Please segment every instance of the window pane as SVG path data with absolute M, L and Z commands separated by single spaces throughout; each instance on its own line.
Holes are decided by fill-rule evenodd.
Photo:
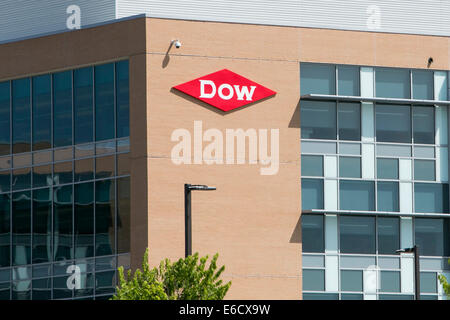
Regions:
M 306 139 L 327 139 L 336 140 L 336 103 L 332 102 L 312 101 L 306 101 L 304 99 L 301 103 L 301 138 Z
M 125 153 L 123 154 L 118 154 L 117 157 L 117 174 L 118 176 L 125 175 L 129 175 L 131 171 L 130 164 L 130 155 L 129 153 Z
M 318 156 L 302 155 L 301 158 L 301 175 L 304 176 L 323 176 L 323 158 L 322 156 Z
M 341 294 L 341 300 L 364 300 L 362 294 Z
M 52 261 L 52 250 L 51 246 L 52 234 L 52 223 L 51 192 L 49 188 L 45 189 L 33 190 L 33 250 L 32 255 L 33 259 L 33 263 L 42 263 Z
M 112 177 L 115 175 L 115 157 L 116 156 L 112 155 L 110 156 L 102 157 L 98 157 L 95 159 L 96 163 L 96 179 L 98 179 Z
M 50 75 L 43 75 L 41 76 L 33 77 L 33 112 L 32 110 L 33 118 L 33 150 L 37 150 L 46 149 L 51 147 L 51 79 Z
M 12 242 L 13 265 L 23 265 L 32 263 L 31 262 L 31 196 L 30 191 L 13 193 L 12 211 L 12 227 L 13 237 Z
M 399 177 L 399 163 L 398 159 L 386 159 L 380 158 L 378 159 L 377 160 L 377 177 L 380 179 L 398 179 Z
M 302 179 L 301 183 L 303 184 L 301 188 L 302 192 L 302 210 L 319 209 L 323 209 L 323 180 L 319 179 Z
M 381 271 L 380 273 L 381 287 L 381 291 L 384 292 L 400 292 L 400 272 L 392 271 Z
M 6 192 L 10 191 L 11 173 L 11 171 L 7 170 L 5 171 L 0 171 L 0 192 Z
M 414 160 L 414 179 L 417 180 L 435 181 L 435 161 L 433 160 Z
M 408 295 L 390 294 L 380 294 L 379 296 L 378 294 L 378 299 L 381 300 L 414 300 L 414 296 L 412 295 Z
M 420 289 L 421 293 L 437 293 L 437 278 L 436 273 L 432 272 L 421 272 L 420 275 Z
M 411 143 L 411 129 L 410 106 L 396 105 L 377 104 L 375 109 L 376 111 L 376 140 L 379 142 L 388 142 Z
M 340 216 L 340 252 L 343 253 L 375 254 L 375 217 L 347 216 Z
M 419 144 L 434 144 L 435 140 L 435 134 L 434 123 L 435 119 L 434 112 L 434 107 L 413 106 L 413 122 L 414 134 L 413 132 L 414 143 Z
M 302 294 L 303 300 L 339 300 L 339 296 L 338 294 L 330 293 L 304 293 Z
M 93 141 L 93 74 L 92 67 L 85 68 L 74 70 L 74 102 L 75 144 L 85 143 Z
M 375 209 L 374 182 L 368 181 L 360 181 L 340 180 L 340 210 L 351 210 L 374 211 Z
M 117 63 L 116 64 L 116 89 L 117 117 L 116 115 L 117 123 L 117 138 L 126 137 L 130 136 L 129 129 L 129 61 L 122 61 Z
M 92 295 L 94 294 L 94 274 L 90 273 L 91 274 L 82 274 L 81 277 L 81 284 L 79 289 L 75 288 L 74 293 L 75 297 L 79 297 L 83 296 Z
M 301 219 L 302 223 L 302 252 L 324 252 L 324 219 L 323 215 L 302 215 Z
M 54 220 L 53 224 L 54 236 L 54 249 L 55 261 L 73 259 L 73 237 L 72 239 L 73 231 L 72 202 L 73 197 L 72 192 L 72 185 L 60 187 L 54 189 Z
M 400 231 L 399 218 L 381 217 L 377 220 L 378 224 L 378 254 L 388 254 L 390 255 L 395 254 L 396 250 L 400 249 Z
M 408 69 L 379 68 L 375 68 L 376 88 L 376 97 L 397 98 L 403 98 L 410 99 L 410 74 Z
M 361 158 L 357 157 L 340 157 L 339 160 L 339 175 L 340 177 L 353 178 L 361 178 Z
M 324 291 L 325 289 L 325 277 L 324 270 L 319 270 L 303 269 L 303 289 L 304 291 L 308 290 L 315 291 Z
M 32 294 L 33 300 L 50 300 L 51 298 L 51 278 L 42 278 L 44 279 L 40 279 L 34 280 L 32 282 Z
M 114 129 L 114 64 L 107 64 L 105 65 L 95 66 L 95 104 L 96 134 L 96 141 L 111 139 L 115 138 Z
M 73 176 L 72 162 L 63 162 L 61 163 L 55 163 L 54 166 L 54 180 L 55 184 L 61 184 L 72 183 L 73 179 L 72 174 Z
M 76 160 L 75 163 L 75 182 L 81 181 L 90 180 L 94 179 L 94 159 L 92 158 L 90 159 Z
M 10 195 L 6 194 L 2 194 L 4 195 L 0 195 L 0 267 L 5 267 L 10 266 L 10 243 L 11 245 L 10 236 L 10 206 L 11 204 Z
M 52 178 L 51 165 L 46 165 L 44 166 L 38 166 L 33 168 L 33 187 L 40 187 L 51 186 L 53 183 Z
M 448 184 L 426 183 L 415 183 L 414 186 L 415 208 L 415 212 L 422 213 L 449 213 L 448 198 L 449 191 L 448 188 Z
M 118 254 L 130 252 L 130 177 L 123 178 L 117 179 L 118 210 L 117 223 L 118 249 Z
M 96 191 L 95 226 L 96 234 L 95 238 L 96 246 L 96 256 L 115 254 L 115 230 L 114 226 L 115 214 L 115 187 L 114 180 L 96 181 Z
M 377 184 L 377 210 L 380 211 L 395 212 L 399 212 L 399 186 L 397 182 L 383 182 L 379 181 Z
M 67 71 L 65 72 L 57 73 L 53 74 L 53 100 L 54 98 L 53 114 L 54 146 L 56 147 L 72 145 L 72 71 Z
M 429 100 L 433 100 L 433 94 L 434 96 L 433 89 L 434 85 L 433 72 L 431 71 L 417 70 L 413 70 L 412 74 L 413 80 L 413 99 Z
M 82 258 L 94 256 L 94 202 L 94 186 L 92 182 L 88 183 L 79 184 L 75 185 L 75 210 L 74 214 L 75 218 L 75 258 Z
M 301 63 L 300 69 L 301 77 L 300 83 L 301 89 L 301 95 L 310 94 L 322 94 L 335 95 L 335 80 L 336 76 L 335 71 L 335 66 L 333 65 L 319 64 Z
M 116 284 L 115 277 L 115 271 L 109 271 L 105 272 L 95 273 L 95 280 L 96 288 L 95 293 L 96 295 L 101 294 L 114 293 L 115 291 Z
M 17 190 L 30 189 L 31 187 L 31 168 L 22 168 L 24 169 L 19 169 L 13 170 L 13 181 L 12 186 L 13 190 Z
M 341 290 L 344 291 L 354 291 L 359 292 L 363 291 L 363 273 L 362 271 L 350 270 L 341 270 Z
M 361 140 L 361 126 L 360 103 L 339 103 L 338 108 L 339 137 L 340 140 L 348 140 L 357 141 Z
M 13 128 L 13 153 L 27 152 L 31 151 L 31 120 L 30 85 L 30 81 L 29 77 L 24 79 L 15 80 L 12 82 L 13 86 L 13 101 L 12 106 Z
M 10 94 L 10 81 L 0 83 L 0 155 L 5 155 L 10 154 Z
M 422 256 L 442 256 L 445 254 L 444 249 L 444 219 L 429 219 L 417 218 L 414 220 L 415 234 L 415 242 L 419 249 L 419 254 Z
M 360 82 L 360 72 L 359 67 L 355 66 L 338 66 L 338 94 L 346 96 L 359 96 L 360 94 L 359 86 Z

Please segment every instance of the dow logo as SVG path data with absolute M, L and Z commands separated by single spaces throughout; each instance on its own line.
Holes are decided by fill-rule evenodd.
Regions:
M 229 70 L 224 69 L 219 71 L 193 80 L 174 87 L 176 89 L 221 110 L 226 112 L 272 96 L 276 94 L 276 92 L 248 79 Z

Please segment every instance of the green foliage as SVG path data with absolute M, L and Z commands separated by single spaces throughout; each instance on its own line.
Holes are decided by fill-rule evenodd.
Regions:
M 446 296 L 448 300 L 450 296 L 450 285 L 447 280 L 447 279 L 444 275 L 440 274 L 441 275 L 438 275 L 439 282 L 440 282 L 442 286 Z M 448 261 L 449 265 L 450 263 L 450 258 Z
M 200 258 L 198 253 L 183 259 L 180 259 L 173 263 L 168 259 L 162 260 L 158 268 L 150 269 L 148 263 L 148 248 L 145 253 L 142 265 L 142 272 L 138 268 L 132 277 L 131 271 L 128 271 L 127 279 L 125 278 L 123 268 L 119 268 L 119 286 L 113 300 L 222 300 L 231 286 L 231 281 L 225 284 L 219 279 L 226 267 L 217 267 L 218 254 L 214 255 L 208 267 L 207 264 L 208 256 Z

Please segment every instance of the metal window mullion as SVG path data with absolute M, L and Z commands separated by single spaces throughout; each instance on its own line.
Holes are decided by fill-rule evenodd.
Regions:
M 96 240 L 95 242 L 96 227 L 95 223 L 96 217 L 96 181 L 95 183 L 96 175 L 96 156 L 97 152 L 96 139 L 96 101 L 95 87 L 96 89 L 95 80 L 96 73 L 95 71 L 95 67 L 91 67 L 92 69 L 92 110 L 93 124 L 92 128 L 93 132 L 93 137 L 92 141 L 94 145 L 93 170 L 93 201 L 93 212 L 94 216 L 93 227 L 93 275 L 94 279 L 93 290 L 93 294 L 94 300 L 96 295 L 96 264 L 97 260 L 96 255 Z

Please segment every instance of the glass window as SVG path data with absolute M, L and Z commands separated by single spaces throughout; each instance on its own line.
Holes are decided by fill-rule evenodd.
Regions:
M 31 187 L 31 168 L 22 168 L 24 169 L 19 169 L 13 170 L 12 179 L 12 187 L 14 191 L 17 190 L 30 189 Z
M 413 98 L 423 100 L 433 100 L 433 96 L 434 94 L 433 90 L 434 84 L 433 86 L 434 81 L 433 72 L 424 70 L 412 70 L 413 88 Z
M 358 270 L 341 270 L 341 290 L 344 291 L 350 291 L 359 292 L 363 291 L 363 272 Z
M 108 271 L 106 272 L 99 272 L 95 274 L 95 288 L 96 286 L 95 295 L 102 294 L 115 293 L 116 284 L 115 275 L 115 271 Z
M 359 67 L 355 66 L 345 66 L 341 65 L 343 66 L 338 66 L 338 95 L 351 96 L 360 96 L 360 91 L 359 87 L 360 83 L 360 72 Z
M 32 137 L 33 141 L 33 150 L 49 149 L 51 146 L 51 79 L 50 75 L 43 75 L 32 78 L 33 88 L 33 107 L 32 111 L 33 119 L 33 126 L 32 124 L 33 133 Z
M 8 283 L 0 283 L 0 301 L 3 300 L 10 300 L 10 291 L 11 285 L 8 281 Z
M 322 156 L 302 155 L 301 158 L 301 171 L 302 176 L 323 176 L 323 158 Z
M 40 187 L 51 186 L 53 183 L 52 178 L 51 165 L 45 165 L 43 166 L 38 166 L 33 168 L 33 187 L 38 188 L 36 187 Z
M 116 101 L 117 105 L 116 110 L 117 114 L 116 118 L 117 124 L 117 138 L 126 137 L 130 136 L 129 129 L 129 61 L 121 61 L 116 63 Z
M 73 290 L 67 288 L 67 282 L 70 275 L 64 275 L 66 276 L 58 277 L 54 277 L 53 280 L 53 299 L 57 299 L 72 298 L 73 294 Z
M 52 261 L 52 250 L 51 246 L 52 234 L 52 202 L 50 189 L 46 188 L 46 189 L 33 190 L 33 242 L 32 240 L 33 246 L 32 253 L 33 263 L 42 263 Z
M 9 81 L 5 82 L 1 82 L 0 85 L 0 155 L 5 155 L 10 154 L 10 94 L 10 82 Z
M 0 197 L 0 267 L 6 267 L 10 266 L 10 243 L 11 245 L 10 236 L 10 206 L 11 204 L 10 195 L 6 194 L 2 194 Z
M 391 294 L 379 294 L 378 296 L 378 300 L 414 300 L 414 296 L 413 295 L 409 295 Z
M 340 157 L 339 160 L 339 175 L 340 177 L 353 178 L 361 178 L 361 158 L 357 157 Z
M 433 160 L 414 160 L 414 179 L 416 180 L 435 181 L 435 161 Z
M 74 70 L 74 113 L 75 135 L 75 144 L 79 144 L 93 141 L 93 71 L 92 67 L 85 68 Z
M 96 179 L 98 179 L 112 177 L 115 175 L 115 155 L 110 155 L 112 156 L 98 157 L 95 159 L 96 163 Z
M 11 175 L 11 171 L 7 170 L 5 171 L 0 171 L 0 193 L 6 192 L 10 191 Z
M 410 106 L 398 105 L 377 104 L 375 109 L 376 111 L 376 140 L 379 142 L 388 142 L 411 143 L 411 125 Z
M 375 71 L 376 93 L 376 97 L 397 98 L 401 98 L 410 99 L 410 73 L 409 69 L 380 68 L 376 68 Z
M 55 163 L 54 166 L 54 182 L 57 186 L 57 184 L 61 184 L 72 183 L 73 179 L 73 175 L 72 162 L 62 162 L 60 163 Z
M 13 233 L 12 238 L 12 243 L 13 265 L 23 265 L 31 263 L 31 195 L 29 190 L 25 192 L 21 192 L 13 193 L 12 200 L 12 231 Z
M 67 71 L 53 74 L 53 122 L 54 138 L 53 136 L 54 147 L 58 147 L 72 145 L 72 71 Z
M 104 65 L 95 66 L 95 101 L 96 141 L 112 139 L 115 137 L 114 128 L 114 111 L 114 64 L 106 64 Z
M 381 288 L 381 292 L 400 292 L 400 272 L 394 271 L 381 271 L 380 274 Z
M 398 159 L 388 159 L 378 158 L 377 161 L 377 175 L 378 179 L 398 179 L 399 177 L 399 163 Z
M 81 181 L 90 180 L 94 179 L 94 160 L 95 159 L 91 158 L 90 159 L 86 159 L 78 160 L 75 161 L 75 182 Z
M 400 229 L 399 218 L 392 217 L 380 217 L 377 219 L 378 237 L 378 254 L 387 254 L 392 255 L 396 253 L 396 250 L 400 249 Z
M 375 217 L 349 216 L 340 216 L 340 252 L 343 253 L 375 254 Z
M 72 185 L 54 188 L 54 198 L 53 202 L 54 208 L 53 226 L 54 244 L 54 261 L 73 259 L 73 225 L 72 208 L 73 196 Z
M 338 294 L 330 293 L 303 293 L 302 296 L 303 300 L 339 300 L 339 296 Z
M 357 141 L 361 140 L 361 126 L 360 103 L 338 103 L 338 113 L 339 135 L 339 140 L 346 140 Z
M 325 289 L 325 277 L 324 270 L 303 269 L 303 290 L 305 291 L 309 290 L 314 291 L 324 291 Z
M 370 181 L 360 181 L 340 180 L 340 210 L 352 210 L 371 211 L 375 211 L 375 203 L 374 182 Z
M 130 252 L 130 177 L 123 178 L 117 179 L 117 192 L 118 198 L 117 204 L 118 208 L 117 217 L 117 241 L 118 249 L 117 247 L 118 254 Z
M 13 99 L 12 104 L 13 132 L 13 153 L 31 152 L 31 112 L 30 89 L 30 81 L 29 77 L 24 79 L 15 80 L 12 82 L 13 86 L 12 95 Z
M 302 215 L 301 219 L 302 223 L 302 252 L 324 252 L 324 246 L 325 248 L 324 239 L 324 219 L 323 215 Z
M 428 183 L 414 183 L 415 212 L 422 213 L 449 213 L 448 198 L 449 192 L 448 188 L 448 184 Z
M 310 101 L 303 100 L 301 103 L 301 139 L 325 139 L 336 140 L 336 102 Z
M 395 212 L 399 212 L 399 186 L 397 182 L 383 182 L 379 181 L 377 184 L 377 211 Z
M 304 178 L 301 180 L 302 188 L 302 210 L 319 209 L 323 209 L 323 180 L 319 179 L 308 179 Z
M 115 222 L 114 224 L 115 216 L 115 181 L 113 180 L 96 181 L 96 192 L 95 225 L 96 256 L 115 254 Z
M 75 226 L 75 259 L 89 257 L 94 256 L 94 186 L 92 182 L 89 183 L 77 184 L 75 186 L 74 208 Z
M 335 82 L 336 78 L 335 65 L 319 64 L 301 63 L 300 70 L 300 79 L 301 95 L 310 94 L 320 94 L 335 95 L 336 91 L 336 86 Z
M 81 277 L 81 284 L 79 289 L 75 288 L 74 292 L 74 296 L 77 297 L 85 296 L 94 294 L 94 274 L 90 273 L 88 274 L 82 274 Z
M 415 242 L 419 249 L 419 254 L 422 256 L 442 256 L 450 254 L 448 248 L 449 236 L 449 230 L 448 222 L 443 219 L 421 218 L 417 218 L 414 220 L 415 236 Z
M 414 130 L 413 135 L 414 143 L 419 144 L 434 144 L 435 140 L 435 126 L 434 122 L 435 118 L 434 111 L 434 107 L 430 106 L 413 106 L 413 128 Z
M 435 272 L 421 272 L 420 275 L 420 289 L 421 293 L 437 293 L 437 276 Z
M 128 153 L 124 153 L 122 154 L 118 154 L 117 157 L 117 174 L 118 176 L 125 175 L 129 175 L 131 171 L 130 164 L 130 154 Z
M 52 279 L 50 278 L 45 278 L 41 279 L 37 279 L 32 281 L 32 294 L 33 300 L 50 300 L 51 298 L 51 283 Z
M 364 300 L 362 294 L 352 294 L 346 293 L 348 294 L 341 294 L 341 300 Z

